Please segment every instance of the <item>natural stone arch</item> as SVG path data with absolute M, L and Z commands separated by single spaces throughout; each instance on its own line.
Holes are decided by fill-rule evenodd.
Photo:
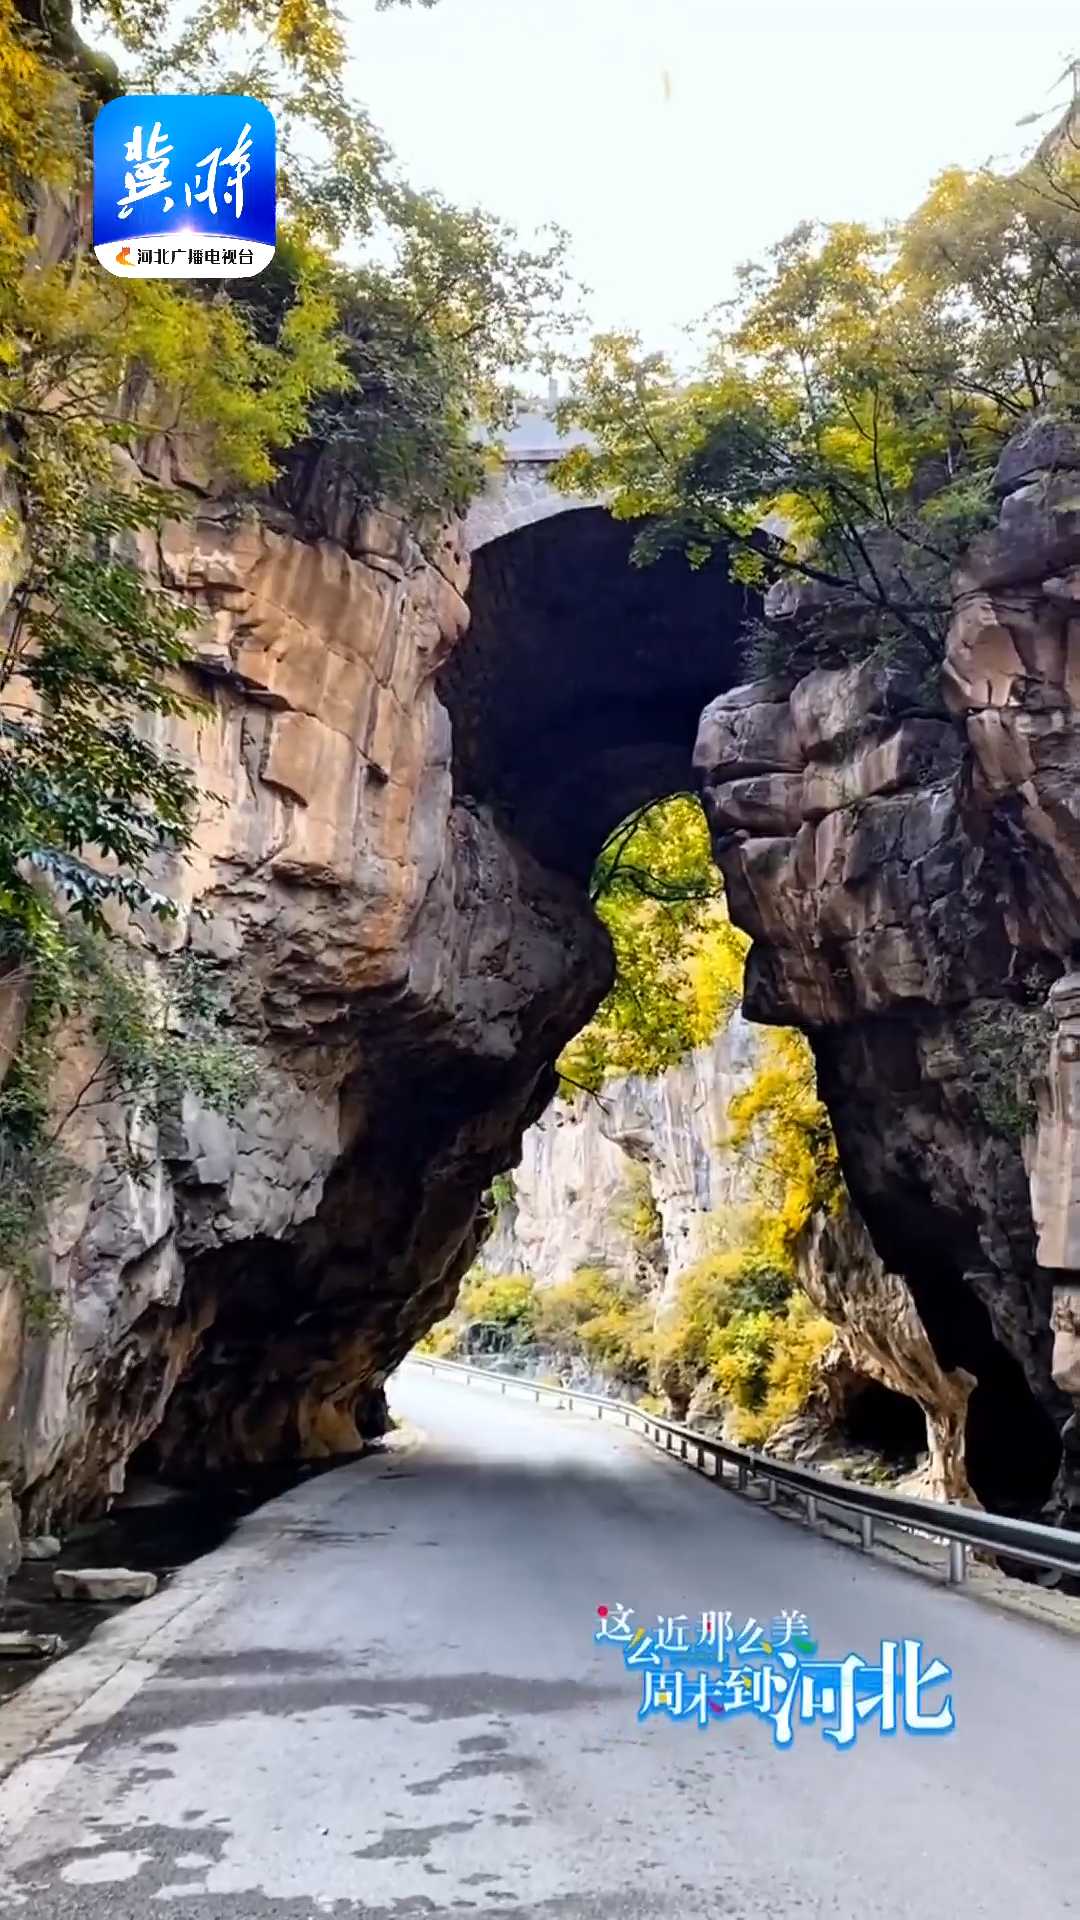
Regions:
M 691 751 L 700 707 L 735 676 L 739 598 L 721 561 L 693 574 L 676 555 L 642 571 L 628 565 L 632 532 L 597 507 L 566 508 L 480 546 L 473 558 L 470 635 L 461 596 L 469 568 L 454 529 L 429 553 L 390 515 L 360 515 L 312 472 L 296 503 L 259 527 L 213 502 L 169 547 L 169 576 L 226 598 L 204 661 L 223 758 L 214 790 L 236 794 L 199 897 L 236 968 L 236 1019 L 260 1046 L 261 1088 L 231 1145 L 222 1126 L 198 1120 L 173 1146 L 163 1246 L 174 1290 L 140 1301 L 129 1329 L 86 1374 L 70 1444 L 24 1474 L 35 1523 L 80 1510 L 143 1440 L 151 1463 L 179 1477 L 225 1466 L 347 1453 L 377 1421 L 383 1379 L 450 1303 L 483 1229 L 478 1201 L 555 1091 L 557 1054 L 598 1005 L 611 981 L 611 947 L 589 906 L 585 882 L 606 833 L 634 807 L 691 785 Z
M 705 703 L 739 676 L 735 641 L 744 607 L 742 590 L 731 584 L 722 555 L 695 572 L 675 553 L 641 569 L 629 563 L 633 531 L 600 507 L 583 506 L 548 515 L 481 545 L 472 557 L 471 628 L 440 677 L 439 690 L 453 721 L 455 791 L 490 809 L 500 825 L 547 867 L 584 882 L 605 838 L 634 808 L 692 786 L 691 752 L 698 716 Z
M 745 593 L 730 582 L 723 554 L 696 572 L 676 553 L 642 569 L 629 563 L 633 531 L 600 506 L 541 517 L 480 545 L 472 555 L 471 627 L 440 677 L 439 690 L 452 718 L 454 790 L 543 866 L 583 886 L 603 841 L 620 822 L 647 803 L 696 786 L 690 743 L 698 713 L 744 677 L 736 643 L 747 609 Z M 965 1439 L 979 1494 L 992 1505 L 1011 1500 L 1023 1508 L 1042 1499 L 1057 1464 L 1055 1443 L 1017 1365 L 966 1286 L 945 1286 L 950 1259 L 937 1209 L 932 1240 L 914 1260 L 859 1178 L 858 1128 L 847 1126 L 845 1090 L 830 1070 L 831 1051 L 847 1043 L 844 1028 L 814 1032 L 823 1094 L 837 1127 L 842 1159 L 903 1312 L 877 1315 L 876 1335 L 891 1342 L 892 1375 L 926 1414 L 931 1473 L 955 1498 L 962 1490 Z M 719 730 L 711 755 L 728 779 L 760 772 L 746 747 L 731 765 L 735 729 Z M 1023 1434 L 1032 1472 L 1017 1479 L 992 1437 L 995 1424 Z M 858 1351 L 859 1373 L 881 1378 L 866 1329 Z M 913 1196 L 904 1218 L 909 1241 L 919 1230 L 919 1210 Z M 932 1272 L 936 1287 L 920 1284 Z

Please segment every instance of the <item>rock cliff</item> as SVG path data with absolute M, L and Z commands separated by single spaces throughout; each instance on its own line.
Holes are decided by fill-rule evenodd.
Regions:
M 521 1158 L 513 1173 L 513 1201 L 501 1209 L 479 1256 L 488 1271 L 527 1272 L 542 1286 L 566 1281 L 579 1266 L 608 1265 L 622 1273 L 641 1268 L 642 1285 L 655 1294 L 658 1308 L 672 1295 L 679 1275 L 712 1249 L 709 1218 L 723 1208 L 750 1204 L 754 1197 L 754 1167 L 725 1142 L 730 1102 L 752 1079 L 761 1053 L 761 1033 L 737 1013 L 720 1027 L 714 1041 L 659 1075 L 617 1078 L 606 1082 L 597 1098 L 557 1099 L 523 1137 Z M 655 1218 L 655 1232 L 647 1238 L 631 1217 L 644 1199 Z
M 863 1287 L 825 1304 L 874 1364 L 862 1368 L 928 1411 L 942 1483 L 958 1488 L 960 1428 L 976 1494 L 1007 1508 L 1078 1510 L 1080 1052 L 1077 653 L 1080 642 L 1080 440 L 1045 422 L 1012 444 L 999 467 L 1000 525 L 974 543 L 959 577 L 941 692 L 884 656 L 728 690 L 739 605 L 722 569 L 627 569 L 628 534 L 594 508 L 512 532 L 476 557 L 471 595 L 475 631 L 464 646 L 469 559 L 454 529 L 424 539 L 391 512 L 358 512 L 340 501 L 317 463 L 256 515 L 159 450 L 155 471 L 187 491 L 189 513 L 143 551 L 143 565 L 197 607 L 201 715 L 175 732 L 207 795 L 195 854 L 161 877 L 182 910 L 172 929 L 136 929 L 150 970 L 162 943 L 203 953 L 228 992 L 233 1030 L 258 1054 L 259 1091 L 233 1124 L 188 1101 L 168 1127 L 107 1107 L 77 1113 L 66 1145 L 85 1171 L 55 1211 L 43 1281 L 64 1312 L 56 1332 L 34 1331 L 15 1284 L 0 1295 L 0 1470 L 33 1525 L 90 1509 L 116 1490 L 144 1442 L 173 1470 L 342 1452 L 380 1421 L 381 1382 L 418 1336 L 446 1310 L 479 1242 L 478 1201 L 554 1092 L 553 1059 L 606 991 L 612 958 L 581 884 L 598 837 L 630 808 L 688 784 L 691 711 L 711 689 L 695 755 L 733 918 L 754 936 L 745 996 L 748 1019 L 802 1026 L 811 1036 L 848 1183 L 874 1241 Z M 692 1257 L 689 1198 L 702 1171 L 643 1089 L 625 1088 L 607 1145 L 640 1161 L 668 1126 L 660 1204 L 667 1272 Z M 58 1064 L 56 1103 L 84 1080 L 93 1054 L 76 1022 Z M 680 1099 L 708 1104 L 715 1065 L 695 1062 Z M 18 1006 L 0 1006 L 0 1058 L 18 1035 Z M 797 595 L 771 611 L 797 634 L 808 608 Z M 603 1178 L 599 1138 L 581 1178 Z
M 131 1453 L 153 1434 L 156 1457 L 175 1470 L 348 1451 L 377 1420 L 383 1378 L 449 1301 L 474 1248 L 477 1195 L 515 1155 L 521 1128 L 544 1106 L 553 1084 L 549 1063 L 603 994 L 611 968 L 607 942 L 580 895 L 451 791 L 449 723 L 433 679 L 465 631 L 467 560 L 452 532 L 426 547 L 391 513 L 337 513 L 325 492 L 254 515 L 200 490 L 163 459 L 167 478 L 189 485 L 190 516 L 143 550 L 144 566 L 200 609 L 197 673 L 204 709 L 172 742 L 197 764 L 206 799 L 195 853 L 160 878 L 182 909 L 165 940 L 206 955 L 227 989 L 232 1030 L 258 1051 L 259 1090 L 233 1125 L 187 1100 L 178 1124 L 162 1130 L 109 1106 L 76 1112 L 64 1144 L 83 1171 L 55 1212 L 43 1280 L 63 1316 L 56 1332 L 35 1332 L 14 1284 L 0 1300 L 0 1465 L 33 1525 L 88 1509 L 121 1487 Z M 66 1034 L 55 1100 L 83 1081 L 93 1052 L 77 1026 Z M 149 968 L 162 935 L 136 928 Z M 132 1178 L 125 1149 L 135 1143 L 149 1170 Z
M 737 1011 L 719 1027 L 713 1042 L 656 1076 L 611 1079 L 596 1100 L 556 1100 L 524 1136 L 511 1199 L 501 1204 L 477 1259 L 487 1272 L 527 1272 L 542 1286 L 566 1281 L 579 1266 L 602 1265 L 636 1277 L 659 1319 L 676 1296 L 681 1275 L 714 1250 L 726 1210 L 750 1209 L 758 1198 L 755 1158 L 728 1142 L 730 1104 L 762 1067 L 764 1033 Z M 939 1363 L 905 1279 L 885 1269 L 858 1217 L 846 1206 L 812 1215 L 797 1250 L 797 1281 L 838 1333 L 819 1367 L 810 1401 L 769 1440 L 770 1451 L 843 1469 L 881 1468 L 883 1459 L 926 1456 L 909 1488 L 930 1497 L 971 1500 L 964 1457 L 968 1404 L 975 1380 L 961 1369 L 949 1372 Z M 724 1428 L 725 1405 L 703 1380 L 683 1415 L 708 1428 Z M 655 1232 L 646 1239 L 639 1229 L 644 1197 L 655 1211 Z
M 120 1489 L 135 1452 L 175 1473 L 340 1453 L 380 1426 L 384 1377 L 449 1304 L 485 1227 L 479 1201 L 554 1091 L 553 1061 L 607 991 L 612 953 L 582 885 L 603 832 L 631 808 L 689 782 L 694 719 L 708 693 L 723 682 L 736 596 L 721 565 L 693 576 L 675 559 L 646 576 L 628 567 L 629 534 L 597 507 L 553 516 L 469 554 L 460 526 L 422 534 L 391 511 L 364 511 L 315 445 L 291 464 L 273 498 L 246 509 L 223 495 L 195 454 L 163 443 L 143 451 L 147 471 L 186 496 L 184 516 L 139 552 L 146 573 L 187 598 L 200 614 L 195 675 L 205 712 L 165 737 L 195 768 L 206 799 L 194 853 L 157 878 L 181 909 L 175 925 L 132 930 L 151 974 L 165 946 L 202 955 L 227 991 L 231 1029 L 258 1057 L 259 1093 L 233 1123 L 187 1099 L 175 1124 L 97 1104 L 73 1115 L 62 1144 L 82 1172 L 56 1209 L 35 1289 L 62 1321 L 46 1333 L 15 1281 L 0 1290 L 0 1501 L 10 1484 L 31 1528 L 97 1509 Z M 61 1037 L 53 1096 L 59 1114 L 94 1070 L 96 1056 L 78 1022 Z M 22 1015 L 18 995 L 0 1000 L 0 1061 L 6 1067 Z M 617 658 L 610 640 L 627 632 L 635 642 Z
M 1066 978 L 1080 951 L 1080 443 L 1075 429 L 1042 421 L 1012 441 L 997 467 L 998 526 L 974 540 L 957 575 L 941 690 L 886 654 L 729 690 L 704 711 L 695 754 L 733 919 L 752 935 L 745 1008 L 753 1019 L 799 1025 L 810 1035 L 849 1186 L 885 1264 L 907 1279 L 941 1368 L 974 1377 L 967 1426 L 971 1480 L 989 1502 L 1031 1509 L 1049 1496 L 1065 1440 L 1056 1493 L 1074 1515 L 1080 1510 L 1076 1281 L 1077 1056 L 1075 983 Z M 817 591 L 774 594 L 769 614 L 791 636 L 829 610 Z

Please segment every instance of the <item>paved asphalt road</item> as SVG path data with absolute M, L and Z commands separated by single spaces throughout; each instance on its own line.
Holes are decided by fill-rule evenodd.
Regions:
M 816 1538 L 707 1483 L 620 1429 L 413 1373 L 394 1384 L 393 1402 L 423 1434 L 420 1443 L 319 1478 L 249 1518 L 228 1545 L 58 1667 L 70 1694 L 95 1647 L 101 1689 L 0 1787 L 0 1909 L 46 1920 L 315 1920 L 315 1916 L 624 1920 L 701 1916 L 1024 1916 L 1080 1915 L 1080 1807 L 1077 1800 L 1080 1658 L 1077 1641 Z M 797 1726 L 790 1750 L 775 1749 L 768 1724 L 749 1716 L 701 1729 L 659 1717 L 636 1721 L 641 1686 L 614 1649 L 593 1645 L 597 1604 L 624 1602 L 642 1618 L 718 1606 L 769 1618 L 785 1605 L 806 1611 L 823 1652 L 873 1654 L 881 1638 L 915 1635 L 953 1667 L 957 1731 L 941 1739 L 862 1732 L 854 1751 L 834 1751 L 815 1726 Z M 43 1712 L 43 1680 L 0 1714 L 0 1750 L 30 1714 Z

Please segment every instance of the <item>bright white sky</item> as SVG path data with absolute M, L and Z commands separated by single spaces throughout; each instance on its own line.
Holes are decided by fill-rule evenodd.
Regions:
M 681 328 L 727 294 L 734 265 L 761 252 L 803 217 L 877 219 L 911 211 L 941 168 L 1018 152 L 1034 135 L 1016 130 L 1017 119 L 1068 97 L 1055 83 L 1069 57 L 1080 54 L 1080 12 L 1074 0 L 745 0 L 440 0 L 438 7 L 374 14 L 372 0 L 342 0 L 352 24 L 352 88 L 394 147 L 411 182 L 467 204 L 481 203 L 527 230 L 553 219 L 573 234 L 575 269 L 592 290 L 589 304 L 595 325 L 634 327 L 651 344 L 678 349 Z

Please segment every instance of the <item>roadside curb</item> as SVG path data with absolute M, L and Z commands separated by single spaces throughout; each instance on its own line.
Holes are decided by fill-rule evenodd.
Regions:
M 367 1454 L 302 1482 L 241 1519 L 229 1541 L 182 1569 L 160 1593 L 103 1622 L 84 1645 L 61 1657 L 0 1707 L 0 1852 L 6 1847 L 81 1754 L 89 1735 L 112 1719 L 193 1633 L 221 1610 L 238 1585 L 268 1562 L 281 1536 L 281 1524 L 295 1509 L 327 1511 L 349 1496 L 356 1483 L 395 1454 L 413 1452 L 420 1439 L 412 1430 L 397 1430 Z

